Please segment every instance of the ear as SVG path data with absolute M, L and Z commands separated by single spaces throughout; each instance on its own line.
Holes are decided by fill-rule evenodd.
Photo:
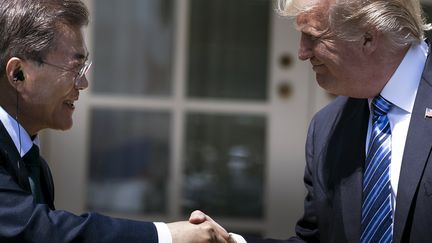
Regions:
M 380 38 L 378 31 L 374 30 L 369 30 L 365 32 L 362 38 L 363 44 L 362 49 L 363 47 L 363 52 L 367 55 L 369 55 L 376 51 L 378 47 L 379 41 L 379 36 Z
M 19 90 L 20 86 L 22 86 L 24 79 L 25 78 L 18 78 L 21 71 L 21 76 L 23 76 L 24 75 L 23 66 L 24 61 L 22 59 L 15 57 L 11 57 L 13 58 L 10 58 L 6 65 L 6 76 L 8 81 L 12 87 L 15 87 L 15 89 Z

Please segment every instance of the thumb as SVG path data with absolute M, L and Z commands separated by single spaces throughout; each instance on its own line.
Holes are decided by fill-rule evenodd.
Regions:
M 209 216 L 199 210 L 195 210 L 191 215 L 189 219 L 189 222 L 193 224 L 199 224 L 205 222 L 203 221 L 207 221 L 213 224 L 216 228 L 215 228 L 220 234 L 224 234 L 227 239 L 229 236 L 226 230 L 216 222 Z
M 192 212 L 189 219 L 189 222 L 193 224 L 199 224 L 205 222 L 207 218 L 206 219 L 206 214 L 205 214 L 199 210 L 196 210 Z

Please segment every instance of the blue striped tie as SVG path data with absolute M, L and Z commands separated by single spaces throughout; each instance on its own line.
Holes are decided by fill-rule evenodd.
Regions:
M 372 132 L 370 138 L 369 149 L 366 160 L 366 167 L 363 178 L 363 202 L 362 206 L 361 237 L 361 243 L 378 242 L 392 242 L 393 230 L 393 221 L 391 199 L 390 168 L 391 154 L 391 132 L 389 120 L 387 114 L 393 105 L 381 96 L 377 96 L 372 102 L 373 115 L 372 122 Z

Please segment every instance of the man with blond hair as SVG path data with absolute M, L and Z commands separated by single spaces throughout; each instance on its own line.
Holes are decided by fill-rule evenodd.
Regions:
M 430 46 L 424 38 L 424 31 L 431 28 L 424 22 L 419 0 L 279 0 L 279 10 L 282 15 L 294 16 L 301 36 L 298 54 L 300 60 L 309 60 L 319 85 L 327 91 L 338 96 L 334 101 L 316 114 L 311 122 L 307 138 L 304 182 L 307 190 L 303 215 L 296 225 L 296 235 L 286 241 L 266 240 L 235 236 L 237 242 L 343 242 L 430 242 L 432 238 L 432 161 L 431 153 L 432 143 L 432 61 L 430 55 Z M 205 214 L 196 214 L 192 222 L 205 218 Z

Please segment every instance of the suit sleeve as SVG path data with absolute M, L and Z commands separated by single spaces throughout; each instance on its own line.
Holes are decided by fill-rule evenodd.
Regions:
M 304 214 L 297 223 L 295 230 L 296 230 L 296 237 L 302 241 L 309 242 L 319 242 L 319 233 L 317 219 L 316 205 L 314 205 L 315 193 L 313 181 L 314 175 L 313 175 L 315 166 L 314 165 L 315 152 L 314 148 L 315 134 L 315 126 L 316 122 L 315 117 L 311 122 L 309 127 L 305 149 L 306 164 L 305 168 L 304 177 L 304 184 L 306 188 L 307 192 L 306 197 L 304 201 Z
M 32 196 L 18 186 L 4 167 L 0 166 L 0 242 L 53 242 L 70 243 L 74 242 L 91 243 L 140 242 L 157 243 L 158 239 L 156 229 L 153 223 L 111 218 L 95 213 L 88 213 L 78 216 L 68 212 L 60 210 L 50 210 L 46 204 L 34 204 Z
M 249 243 L 267 243 L 300 242 L 319 242 L 319 233 L 317 223 L 316 210 L 314 206 L 314 197 L 313 174 L 314 143 L 315 119 L 313 119 L 310 124 L 307 137 L 306 148 L 306 165 L 304 175 L 304 183 L 307 190 L 307 194 L 304 203 L 304 213 L 297 223 L 295 229 L 296 235 L 286 240 L 262 239 L 254 237 L 244 236 L 245 240 Z

